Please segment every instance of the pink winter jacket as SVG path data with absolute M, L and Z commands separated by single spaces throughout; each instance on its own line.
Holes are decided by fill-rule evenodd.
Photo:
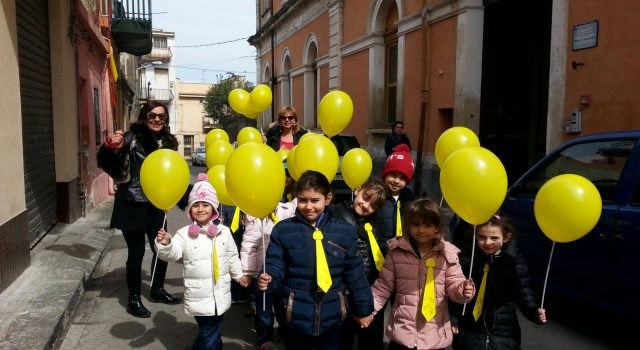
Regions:
M 270 215 L 261 220 L 253 216 L 247 215 L 245 225 L 245 229 L 241 245 L 240 256 L 244 275 L 250 275 L 253 277 L 257 277 L 264 263 L 264 254 L 269 245 L 271 232 L 275 224 Z M 294 216 L 297 204 L 297 200 L 286 203 L 279 203 L 274 211 L 279 220 L 283 220 Z M 261 231 L 264 233 L 264 250 L 263 244 Z
M 385 259 L 382 271 L 372 287 L 375 312 L 380 310 L 387 301 L 390 295 L 395 292 L 395 299 L 387 329 L 387 334 L 390 340 L 409 348 L 426 349 L 442 349 L 452 344 L 452 335 L 447 302 L 447 297 L 458 303 L 464 303 L 462 292 L 465 279 L 458 260 L 458 249 L 450 243 L 442 241 L 435 246 L 430 254 L 420 259 L 406 236 L 389 240 L 390 250 Z M 436 265 L 434 269 L 436 290 L 436 315 L 431 321 L 427 321 L 421 312 L 422 299 L 426 278 L 426 259 L 431 257 L 436 259 Z

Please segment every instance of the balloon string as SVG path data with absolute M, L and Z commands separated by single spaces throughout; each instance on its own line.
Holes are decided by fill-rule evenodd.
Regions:
M 439 207 L 442 207 L 444 199 L 444 196 L 442 196 L 440 202 Z
M 551 250 L 545 276 L 542 294 L 541 304 L 540 308 L 544 310 L 544 303 L 548 278 L 549 273 L 551 264 L 551 262 L 555 246 L 555 241 L 553 241 Z
M 470 281 L 472 274 L 474 260 L 475 250 L 476 243 L 475 245 L 475 240 L 477 225 L 474 224 L 473 234 L 472 241 L 472 245 L 471 260 L 469 269 L 468 278 Z M 463 306 L 462 315 L 463 317 L 465 314 L 467 304 L 467 300 L 465 298 Z
M 153 286 L 154 277 L 155 275 L 158 258 L 158 254 L 156 250 L 155 255 L 155 257 L 152 274 L 151 279 L 151 285 Z M 165 228 L 166 223 L 167 219 L 167 213 L 165 210 L 165 213 L 162 226 L 160 227 Z
M 260 231 L 262 240 L 263 254 L 263 273 L 267 274 L 266 273 L 266 251 L 265 247 L 264 230 L 263 219 L 261 219 L 260 222 Z M 266 308 L 265 303 L 266 305 L 266 289 L 262 294 L 263 299 L 262 310 L 264 312 Z

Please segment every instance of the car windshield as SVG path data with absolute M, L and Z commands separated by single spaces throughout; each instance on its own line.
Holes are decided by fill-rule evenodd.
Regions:
M 205 151 L 205 148 L 197 148 L 196 151 L 196 153 L 205 153 L 206 149 Z
M 635 144 L 635 140 L 615 140 L 611 141 L 588 142 L 574 145 L 562 151 L 553 159 L 526 180 L 517 191 L 519 195 L 535 196 L 542 185 L 555 176 L 568 173 L 580 175 L 590 180 L 597 188 L 600 193 L 603 202 L 609 202 L 613 200 L 616 193 L 619 178 Z
M 338 152 L 339 156 L 344 156 L 345 153 L 351 149 L 360 147 L 356 137 L 352 136 L 342 135 L 338 135 L 331 138 Z

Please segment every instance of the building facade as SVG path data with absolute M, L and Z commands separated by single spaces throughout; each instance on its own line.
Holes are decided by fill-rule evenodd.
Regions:
M 640 12 L 640 3 L 632 0 L 621 0 L 614 6 L 607 2 L 568 0 L 350 0 L 256 0 L 257 32 L 248 40 L 257 50 L 258 83 L 269 83 L 274 93 L 274 113 L 265 113 L 260 122 L 266 126 L 282 106 L 291 104 L 301 113 L 306 127 L 317 128 L 317 105 L 324 94 L 334 89 L 341 89 L 350 95 L 354 103 L 353 119 L 345 131 L 356 136 L 368 149 L 378 167 L 384 161 L 383 142 L 393 121 L 402 120 L 412 142 L 417 174 L 414 186 L 419 193 L 439 198 L 438 170 L 433 154 L 436 141 L 443 131 L 452 126 L 466 126 L 478 134 L 482 145 L 500 157 L 512 182 L 537 160 L 563 142 L 575 136 L 599 132 L 640 128 L 640 118 L 636 117 L 640 104 L 633 96 L 640 73 L 629 61 L 640 48 L 632 39 L 640 32 L 640 26 L 634 20 Z
M 177 98 L 176 129 L 176 134 L 180 143 L 178 151 L 187 159 L 191 159 L 192 155 L 196 147 L 204 147 L 206 133 L 214 127 L 213 118 L 207 117 L 204 109 L 203 102 L 206 95 L 212 85 L 203 83 L 190 83 L 178 81 L 176 85 Z
M 68 1 L 64 0 L 40 0 L 28 1 L 0 0 L 0 44 L 2 48 L 0 72 L 0 106 L 5 114 L 0 134 L 2 167 L 0 171 L 0 190 L 3 194 L 0 209 L 0 292 L 10 285 L 30 263 L 30 249 L 57 223 L 72 223 L 106 198 L 111 190 L 108 176 L 96 166 L 96 154 L 106 135 L 122 124 L 116 106 L 121 105 L 116 87 L 118 65 L 110 63 L 119 50 L 111 35 L 114 2 L 103 0 Z M 133 1 L 117 1 L 132 12 Z M 126 17 L 127 10 L 118 11 L 121 20 Z M 144 13 L 136 10 L 138 22 Z M 151 31 L 148 30 L 148 45 L 151 46 Z M 150 29 L 150 16 L 144 22 Z M 145 34 L 143 30 L 141 43 L 145 44 Z

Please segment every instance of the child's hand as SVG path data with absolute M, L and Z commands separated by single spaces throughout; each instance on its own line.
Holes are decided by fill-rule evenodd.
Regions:
M 463 283 L 463 293 L 462 291 L 463 296 L 467 301 L 473 298 L 473 297 L 475 293 L 475 286 L 473 282 L 473 280 L 469 279 Z
M 373 315 L 369 315 L 369 316 L 360 317 L 354 316 L 354 318 L 358 323 L 360 326 L 360 328 L 368 328 L 368 327 L 371 323 L 372 322 L 374 317 Z
M 456 326 L 451 326 L 452 333 L 455 335 L 459 334 L 459 328 Z
M 545 309 L 538 308 L 538 316 L 539 320 L 542 324 L 546 324 L 547 322 L 546 313 Z
M 258 289 L 263 292 L 267 290 L 268 288 L 269 283 L 271 283 L 272 279 L 272 277 L 266 273 L 261 273 L 258 279 Z
M 169 244 L 171 241 L 171 235 L 162 228 L 158 231 L 158 233 L 156 239 L 158 243 L 159 243 L 165 246 Z
M 243 287 L 249 287 L 250 283 L 251 283 L 252 277 L 249 275 L 245 275 L 240 279 L 239 284 Z

